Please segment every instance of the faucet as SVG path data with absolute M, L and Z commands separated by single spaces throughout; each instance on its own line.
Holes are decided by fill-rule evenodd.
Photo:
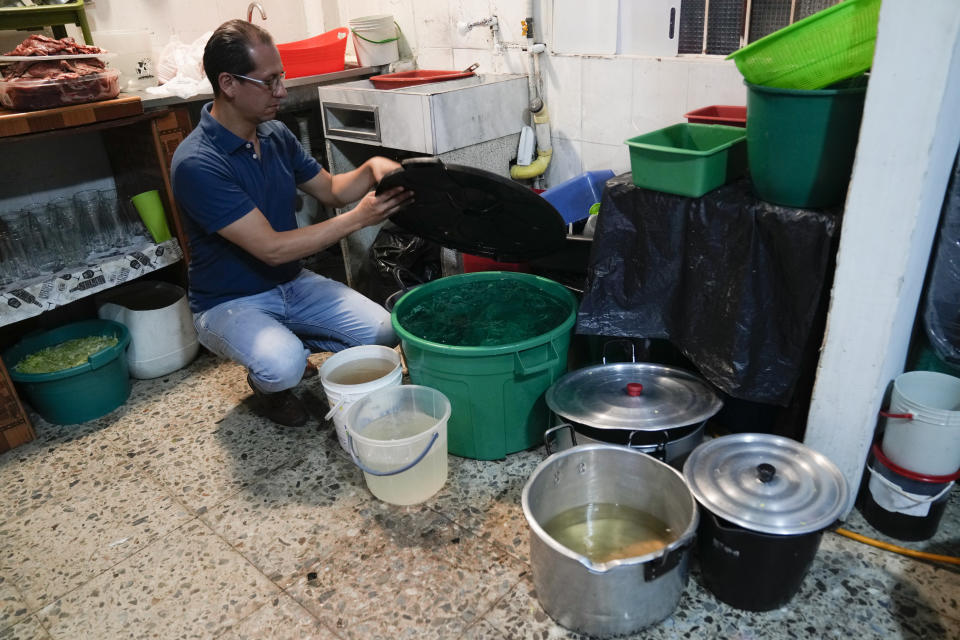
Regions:
M 247 21 L 252 22 L 254 8 L 258 9 L 262 20 L 266 20 L 267 18 L 266 14 L 260 2 L 251 2 L 247 8 Z
M 497 15 L 468 23 L 466 22 L 457 22 L 458 31 L 462 34 L 464 34 L 476 27 L 487 26 L 496 32 L 499 28 Z

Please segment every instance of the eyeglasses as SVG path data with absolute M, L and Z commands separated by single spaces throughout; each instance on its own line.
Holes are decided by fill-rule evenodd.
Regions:
M 240 74 L 230 73 L 231 76 L 252 82 L 261 86 L 267 89 L 272 93 L 277 93 L 283 85 L 285 74 L 281 73 L 266 81 Z

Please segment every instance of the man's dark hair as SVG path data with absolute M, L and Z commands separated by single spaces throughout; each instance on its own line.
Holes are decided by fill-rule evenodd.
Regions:
M 221 94 L 218 79 L 221 73 L 247 74 L 255 67 L 251 57 L 251 49 L 258 43 L 273 44 L 273 40 L 269 33 L 260 27 L 240 19 L 235 19 L 226 22 L 216 29 L 204 47 L 203 68 L 212 86 L 215 98 Z

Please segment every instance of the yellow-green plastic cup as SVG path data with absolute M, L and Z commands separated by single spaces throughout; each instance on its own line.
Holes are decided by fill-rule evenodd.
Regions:
M 166 220 L 165 214 L 158 190 L 151 190 L 132 197 L 131 201 L 135 207 L 154 240 L 158 244 L 169 240 L 171 236 Z

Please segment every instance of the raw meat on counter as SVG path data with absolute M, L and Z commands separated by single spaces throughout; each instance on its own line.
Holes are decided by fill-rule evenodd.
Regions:
M 72 38 L 56 39 L 41 35 L 32 35 L 5 56 L 35 56 L 37 61 L 20 61 L 4 64 L 0 69 L 0 105 L 8 109 L 21 110 L 35 110 L 67 105 L 84 103 L 116 97 L 119 93 L 119 71 L 106 68 L 105 63 L 93 56 L 105 52 L 97 46 L 77 44 Z M 63 55 L 90 55 L 91 57 L 79 59 L 43 59 Z

